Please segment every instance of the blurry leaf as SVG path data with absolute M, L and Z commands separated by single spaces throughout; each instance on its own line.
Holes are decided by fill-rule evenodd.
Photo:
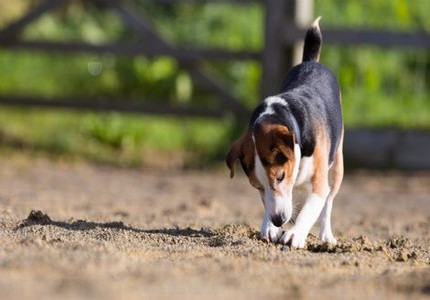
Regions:
M 191 79 L 187 73 L 182 72 L 177 76 L 176 83 L 176 98 L 177 98 L 179 102 L 188 102 L 191 100 L 193 87 Z
M 165 57 L 155 59 L 150 65 L 150 69 L 151 75 L 155 80 L 160 80 L 172 75 L 173 73 L 176 69 L 176 65 L 175 61 L 171 58 Z

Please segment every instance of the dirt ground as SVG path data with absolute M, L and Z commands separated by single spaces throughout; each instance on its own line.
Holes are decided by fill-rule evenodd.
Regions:
M 339 196 L 335 201 L 333 227 L 339 242 L 337 247 L 327 247 L 310 235 L 306 250 L 291 250 L 259 240 L 258 234 L 263 208 L 256 192 L 248 184 L 245 176 L 229 179 L 227 170 L 210 171 L 134 170 L 21 157 L 0 160 L 0 299 L 77 299 L 81 298 L 108 299 L 284 299 L 426 299 L 430 298 L 430 174 L 359 172 L 347 174 Z

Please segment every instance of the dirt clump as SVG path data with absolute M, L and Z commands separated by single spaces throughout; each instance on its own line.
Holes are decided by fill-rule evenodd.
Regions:
M 399 262 L 405 262 L 409 260 L 430 264 L 430 249 L 425 249 L 422 247 L 414 245 L 409 239 L 403 236 L 394 236 L 385 242 L 385 245 L 381 245 L 381 247 L 384 247 L 384 252 L 393 260 Z
M 360 236 L 349 239 L 339 239 L 336 245 L 329 244 L 320 241 L 313 235 L 309 235 L 307 244 L 306 249 L 312 252 L 321 253 L 319 252 L 336 253 L 348 253 L 359 252 L 363 251 L 372 253 L 379 250 L 377 243 L 371 241 L 368 237 L 364 236 Z
M 19 228 L 22 227 L 36 225 L 47 225 L 52 223 L 52 221 L 50 217 L 46 214 L 40 210 L 31 210 L 27 218 L 20 222 L 17 227 Z
M 430 264 L 430 249 L 425 249 L 419 246 L 414 245 L 407 237 L 401 236 L 394 236 L 385 241 L 371 241 L 367 236 L 360 236 L 349 239 L 340 239 L 335 246 L 327 243 L 322 243 L 321 241 L 317 240 L 315 236 L 311 235 L 308 238 L 308 242 L 306 248 L 309 251 L 319 253 L 353 253 L 362 252 L 375 253 L 379 252 L 385 254 L 391 261 L 402 262 L 406 262 L 410 260 L 426 264 Z

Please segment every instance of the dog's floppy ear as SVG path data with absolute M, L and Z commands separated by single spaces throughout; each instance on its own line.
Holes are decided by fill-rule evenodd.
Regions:
M 230 170 L 230 178 L 234 177 L 234 162 L 242 156 L 242 151 L 243 137 L 241 137 L 233 143 L 226 157 L 226 163 L 228 167 Z
M 252 135 L 250 131 L 249 131 L 233 143 L 226 157 L 226 163 L 230 171 L 230 177 L 233 178 L 234 176 L 234 165 L 236 160 L 240 159 L 241 164 L 244 171 L 248 176 L 253 165 L 254 159 L 254 147 L 252 139 Z
M 279 142 L 280 142 L 285 146 L 289 148 L 294 149 L 295 139 L 294 135 L 284 126 L 280 126 L 279 125 L 278 130 L 274 131 L 276 132 L 276 137 L 278 141 Z

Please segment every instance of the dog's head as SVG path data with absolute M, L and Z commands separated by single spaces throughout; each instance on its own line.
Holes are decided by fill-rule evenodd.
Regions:
M 300 153 L 300 149 L 295 143 L 295 139 L 293 135 L 286 126 L 275 124 L 259 123 L 245 133 L 242 137 L 235 141 L 227 155 L 226 161 L 230 171 L 230 176 L 234 177 L 234 162 L 239 159 L 245 173 L 248 177 L 251 185 L 259 190 L 266 212 L 274 225 L 279 227 L 284 223 L 290 220 L 292 213 L 292 194 L 293 186 L 297 176 Z

